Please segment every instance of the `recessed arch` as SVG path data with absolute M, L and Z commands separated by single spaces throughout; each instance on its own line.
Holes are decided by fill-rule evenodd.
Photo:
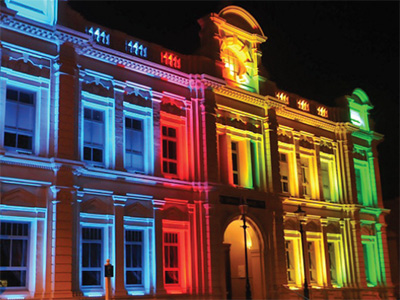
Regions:
M 225 268 L 226 274 L 225 278 L 226 282 L 228 299 L 236 299 L 245 297 L 245 246 L 243 224 L 242 216 L 235 216 L 225 228 L 223 236 L 223 243 L 225 247 Z M 265 298 L 265 281 L 264 258 L 264 242 L 263 235 L 260 228 L 252 218 L 246 216 L 246 225 L 249 227 L 246 229 L 248 265 L 251 290 L 254 299 L 260 299 Z

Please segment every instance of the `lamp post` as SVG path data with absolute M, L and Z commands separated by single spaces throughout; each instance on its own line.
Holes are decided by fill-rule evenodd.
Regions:
M 306 264 L 306 241 L 307 243 L 306 238 L 303 229 L 303 223 L 305 223 L 306 213 L 306 212 L 302 210 L 300 205 L 298 205 L 298 209 L 294 212 L 296 215 L 300 223 L 300 233 L 302 241 L 303 256 L 304 272 L 304 298 L 308 300 L 309 298 L 309 291 L 307 279 Z
M 246 224 L 246 215 L 248 207 L 247 202 L 242 200 L 242 204 L 240 205 L 239 206 L 240 212 L 242 216 L 243 223 L 244 237 L 245 260 L 245 265 L 246 285 L 246 298 L 247 300 L 251 300 L 252 299 L 251 290 L 249 279 L 248 264 L 247 245 L 247 239 L 246 230 L 248 226 Z

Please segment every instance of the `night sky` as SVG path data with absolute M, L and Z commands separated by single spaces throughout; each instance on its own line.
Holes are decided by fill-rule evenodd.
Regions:
M 344 95 L 350 95 L 355 88 L 361 88 L 366 92 L 375 108 L 371 113 L 376 131 L 385 135 L 385 141 L 378 146 L 384 200 L 399 197 L 399 5 L 397 1 L 357 2 L 325 2 L 221 1 L 146 1 L 70 1 L 70 5 L 87 19 L 112 29 L 116 29 L 138 38 L 161 45 L 172 50 L 185 54 L 193 54 L 200 44 L 198 33 L 200 29 L 197 20 L 207 14 L 213 12 L 217 13 L 226 5 L 237 5 L 247 10 L 259 23 L 268 39 L 262 46 L 263 63 L 269 74 L 269 79 L 275 82 L 279 88 L 322 103 L 329 106 L 335 106 L 335 99 Z

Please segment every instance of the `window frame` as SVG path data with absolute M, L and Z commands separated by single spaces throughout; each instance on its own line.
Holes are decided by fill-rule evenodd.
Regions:
M 49 145 L 51 141 L 47 138 L 42 138 L 50 135 L 50 101 L 49 97 L 50 83 L 50 79 L 47 78 L 34 76 L 29 74 L 23 73 L 6 68 L 2 68 L 0 72 L 0 148 L 4 149 L 8 152 L 24 155 L 47 155 L 49 150 Z M 8 87 L 14 89 L 28 91 L 34 94 L 35 103 L 34 108 L 34 125 L 32 143 L 32 150 L 13 148 L 15 147 L 4 146 L 5 119 L 6 107 L 6 95 Z M 22 50 L 18 49 L 13 49 L 11 46 L 11 50 L 17 52 Z M 9 47 L 8 43 L 4 43 L 3 47 Z M 23 50 L 29 53 L 28 49 Z
M 285 243 L 287 242 L 291 243 L 291 247 L 288 249 L 293 251 L 292 254 L 293 262 L 294 266 L 301 266 L 294 269 L 294 278 L 290 283 L 287 276 L 288 284 L 288 288 L 294 289 L 301 288 L 303 284 L 304 280 L 304 265 L 302 245 L 301 236 L 299 231 L 295 230 L 290 230 L 284 229 L 284 237 Z M 286 270 L 288 271 L 287 263 L 285 258 Z M 286 255 L 286 248 L 285 250 L 285 257 Z
M 364 268 L 367 287 L 374 287 L 378 286 L 381 282 L 381 268 L 379 258 L 377 239 L 375 235 L 362 235 L 361 238 L 362 248 L 363 250 Z M 367 258 L 364 256 L 367 251 Z
M 82 90 L 81 96 L 80 121 L 80 148 L 80 159 L 88 165 L 91 166 L 106 168 L 113 168 L 115 164 L 115 116 L 115 108 L 114 99 L 97 95 Z M 96 110 L 103 112 L 104 122 L 104 138 L 103 163 L 86 160 L 84 159 L 85 135 L 85 123 L 84 112 L 85 108 Z
M 81 212 L 80 215 L 79 234 L 79 247 L 77 247 L 77 253 L 79 264 L 79 287 L 82 292 L 84 296 L 99 296 L 104 295 L 105 291 L 104 286 L 104 280 L 100 279 L 101 285 L 99 286 L 86 286 L 82 285 L 82 227 L 90 228 L 101 228 L 103 233 L 102 236 L 102 252 L 101 257 L 102 261 L 101 266 L 101 278 L 104 278 L 104 264 L 106 263 L 106 259 L 110 259 L 111 264 L 115 265 L 114 258 L 115 260 L 112 250 L 115 246 L 114 238 L 115 232 L 114 228 L 115 224 L 114 217 L 113 215 L 108 215 L 87 213 Z
M 45 278 L 46 268 L 47 238 L 46 239 L 47 217 L 47 209 L 40 207 L 29 207 L 0 204 L 0 221 L 11 222 L 29 223 L 28 257 L 27 262 L 28 267 L 27 274 L 27 283 L 25 287 L 7 287 L 2 292 L 2 296 L 7 297 L 16 297 L 26 298 L 35 293 L 37 282 L 44 282 Z
M 163 225 L 162 236 L 162 258 L 163 262 L 162 266 L 163 278 L 163 285 L 165 289 L 168 294 L 183 294 L 191 292 L 192 277 L 191 268 L 190 237 L 189 232 L 190 226 L 188 221 L 182 221 L 162 220 Z M 179 279 L 179 283 L 166 284 L 165 273 L 165 257 L 164 244 L 165 246 L 164 237 L 165 233 L 178 233 L 178 257 Z
M 99 288 L 103 288 L 104 284 L 102 280 L 104 276 L 104 268 L 101 262 L 105 260 L 104 257 L 104 239 L 105 231 L 102 226 L 94 226 L 80 225 L 81 241 L 80 246 L 81 250 L 80 255 L 81 259 L 80 270 L 80 277 L 81 279 L 80 284 L 83 290 L 84 289 Z M 101 249 L 100 258 L 100 266 L 96 267 L 83 267 L 83 244 L 100 244 Z M 100 272 L 100 285 L 84 285 L 82 280 L 83 272 L 91 272 L 89 271 Z M 83 238 L 83 229 L 99 229 L 101 233 L 101 240 L 87 239 Z
M 160 112 L 159 135 L 159 141 L 160 149 L 159 153 L 160 165 L 160 171 L 163 177 L 170 179 L 189 180 L 189 169 L 190 165 L 189 158 L 190 154 L 188 150 L 189 150 L 187 131 L 187 121 L 186 116 L 179 116 L 175 115 L 162 111 Z M 173 128 L 176 130 L 177 154 L 177 174 L 168 173 L 164 172 L 163 167 L 164 158 L 163 157 L 163 139 L 162 128 L 163 126 Z
M 20 286 L 14 286 L 6 287 L 6 290 L 24 290 L 28 288 L 30 277 L 29 271 L 31 256 L 30 258 L 31 236 L 31 228 L 32 224 L 28 221 L 6 220 L 1 220 L 0 224 L 3 223 L 18 224 L 27 225 L 27 235 L 23 238 L 17 235 L 2 235 L 0 231 L 0 240 L 26 240 L 26 258 L 25 267 L 21 266 L 0 266 L 0 272 L 5 271 L 25 271 L 25 284 Z M 10 254 L 10 261 L 12 258 L 12 251 Z
M 148 107 L 143 107 L 124 101 L 123 104 L 124 108 L 123 119 L 123 139 L 124 143 L 123 150 L 124 168 L 129 172 L 152 175 L 154 171 L 154 152 L 153 113 L 153 109 Z M 143 143 L 143 171 L 139 171 L 127 166 L 126 161 L 126 118 L 136 119 L 142 121 Z
M 154 286 L 155 278 L 155 254 L 156 254 L 154 238 L 155 238 L 154 231 L 154 219 L 148 218 L 142 218 L 136 217 L 124 216 L 124 257 L 126 261 L 125 233 L 126 230 L 133 230 L 142 231 L 143 237 L 142 245 L 143 245 L 142 253 L 143 253 L 142 261 L 143 269 L 142 277 L 143 281 L 141 285 L 131 285 L 126 283 L 126 265 L 124 262 L 124 285 L 126 290 L 129 295 L 134 295 L 138 296 L 141 295 L 150 294 L 150 290 L 151 286 Z
M 334 288 L 338 288 L 343 287 L 344 281 L 345 272 L 343 248 L 342 239 L 342 234 L 327 233 L 327 250 L 328 250 L 327 254 L 329 266 L 327 266 L 327 270 L 332 274 L 331 270 L 332 268 L 331 251 L 329 248 L 329 244 L 333 245 L 334 248 L 332 252 L 333 252 L 335 257 L 334 260 L 334 265 L 336 276 L 336 280 L 333 280 L 331 275 L 331 283 Z
M 8 101 L 11 101 L 12 103 L 16 103 L 17 107 L 17 113 L 16 111 L 17 118 L 16 122 L 20 119 L 20 115 L 18 113 L 20 106 L 28 106 L 33 108 L 33 127 L 30 131 L 26 131 L 22 129 L 17 127 L 14 129 L 9 129 L 9 131 L 15 133 L 17 137 L 20 135 L 31 136 L 31 149 L 22 148 L 18 147 L 18 143 L 17 142 L 18 138 L 16 137 L 16 146 L 11 146 L 5 145 L 5 134 L 7 130 L 7 125 L 5 120 L 3 139 L 4 137 L 4 147 L 7 149 L 13 149 L 19 153 L 34 153 L 35 139 L 35 129 L 37 120 L 36 119 L 36 107 L 37 99 L 36 101 L 37 93 L 30 90 L 18 88 L 7 86 L 6 89 L 6 95 L 5 102 L 6 108 L 5 110 L 7 115 L 7 105 Z M 29 104 L 26 104 L 20 101 L 20 93 L 25 93 L 31 95 L 33 99 L 33 103 Z M 7 95 L 9 90 L 15 90 L 18 94 L 17 100 L 8 99 Z
M 309 284 L 312 286 L 321 287 L 325 286 L 326 279 L 325 270 L 325 252 L 323 247 L 322 234 L 321 232 L 314 232 L 306 231 L 307 249 L 307 255 L 309 270 L 310 274 L 312 271 L 310 267 L 311 265 L 310 256 L 314 256 L 315 268 L 315 273 L 316 277 L 312 282 L 311 277 L 311 273 L 309 276 L 310 280 Z M 313 247 L 314 253 L 310 253 L 308 245 L 313 242 Z
M 125 286 L 127 289 L 132 288 L 144 288 L 145 273 L 144 268 L 145 270 L 145 246 L 144 246 L 146 238 L 145 235 L 145 230 L 136 228 L 128 227 L 124 226 L 124 255 L 125 259 L 124 270 L 124 278 Z M 141 267 L 128 267 L 127 264 L 127 249 L 126 249 L 128 245 L 140 245 L 141 247 Z M 133 284 L 127 283 L 127 272 L 132 271 L 137 271 L 140 270 L 141 274 L 141 283 L 139 284 Z M 127 231 L 140 232 L 141 234 L 141 241 L 127 241 L 126 237 Z

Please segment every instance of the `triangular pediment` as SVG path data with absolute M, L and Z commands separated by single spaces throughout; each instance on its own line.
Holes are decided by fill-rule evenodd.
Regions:
M 38 197 L 35 195 L 22 188 L 18 188 L 7 192 L 3 194 L 1 200 L 1 204 L 19 206 L 23 206 L 34 207 L 38 205 Z
M 152 217 L 152 210 L 145 206 L 139 202 L 135 202 L 125 207 L 125 209 L 124 213 L 126 216 L 145 217 Z
M 108 205 L 103 201 L 100 199 L 95 197 L 85 201 L 81 203 L 81 212 L 90 213 L 102 214 L 106 214 L 110 213 L 109 205 Z

